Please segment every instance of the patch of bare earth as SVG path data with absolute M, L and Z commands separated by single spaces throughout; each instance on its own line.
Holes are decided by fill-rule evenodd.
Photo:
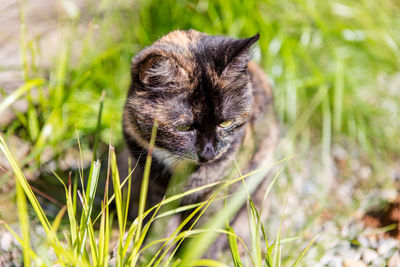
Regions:
M 400 195 L 399 193 L 394 201 L 386 203 L 383 207 L 373 209 L 365 214 L 363 220 L 366 226 L 373 228 L 381 228 L 388 227 L 392 226 L 394 228 L 388 231 L 383 234 L 388 237 L 392 237 L 400 240 Z

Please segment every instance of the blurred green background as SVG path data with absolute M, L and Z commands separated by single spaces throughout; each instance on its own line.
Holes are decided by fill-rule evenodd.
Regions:
M 30 48 L 40 37 L 29 39 L 23 36 L 29 31 L 29 23 L 21 27 L 21 52 L 23 76 L 27 84 L 32 79 L 43 78 L 39 91 L 39 97 L 28 97 L 30 106 L 28 114 L 19 114 L 17 120 L 0 128 L 6 135 L 15 134 L 28 141 L 38 150 L 50 146 L 58 156 L 71 144 L 76 128 L 84 138 L 94 133 L 99 100 L 102 90 L 106 90 L 106 100 L 101 135 L 103 142 L 108 142 L 111 123 L 115 132 L 114 140 L 118 145 L 121 141 L 121 110 L 129 83 L 129 66 L 131 57 L 141 49 L 172 30 L 179 29 L 194 29 L 212 34 L 226 35 L 234 37 L 248 37 L 260 31 L 261 37 L 254 51 L 255 58 L 268 74 L 275 89 L 276 106 L 281 122 L 285 125 L 293 140 L 309 138 L 309 143 L 323 142 L 325 152 L 329 153 L 330 144 L 334 141 L 344 141 L 354 143 L 370 156 L 380 158 L 390 152 L 398 153 L 398 130 L 399 125 L 398 92 L 389 84 L 399 70 L 399 3 L 395 1 L 323 1 L 289 1 L 87 1 L 82 9 L 75 7 L 72 1 L 61 1 L 65 14 L 58 19 L 59 30 L 63 32 L 59 46 L 48 48 L 42 45 L 37 49 Z M 57 51 L 50 68 L 42 68 L 36 61 L 49 50 Z M 21 1 L 22 19 L 24 9 Z

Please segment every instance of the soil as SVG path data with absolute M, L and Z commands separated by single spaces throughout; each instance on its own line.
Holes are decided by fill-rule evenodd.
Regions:
M 385 236 L 395 238 L 400 240 L 400 192 L 394 201 L 386 203 L 384 206 L 378 209 L 374 209 L 366 213 L 363 219 L 365 225 L 374 228 L 380 228 L 389 226 L 393 225 L 395 228 L 387 232 L 385 232 Z

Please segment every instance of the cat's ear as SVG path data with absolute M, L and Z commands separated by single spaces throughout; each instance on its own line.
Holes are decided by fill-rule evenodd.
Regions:
M 154 53 L 147 55 L 144 59 L 140 61 L 137 67 L 138 69 L 138 77 L 140 81 L 146 88 L 153 89 L 168 89 L 168 87 L 174 87 L 187 78 L 187 73 L 182 67 L 177 64 L 173 58 L 167 56 Z
M 222 73 L 234 70 L 238 71 L 246 69 L 248 63 L 251 59 L 251 55 L 250 50 L 251 46 L 259 39 L 259 32 L 257 34 L 249 38 L 234 40 L 230 43 L 230 47 L 227 49 L 226 54 L 227 59 L 225 67 Z

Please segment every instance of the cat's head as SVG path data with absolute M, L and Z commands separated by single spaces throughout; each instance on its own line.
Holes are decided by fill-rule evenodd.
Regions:
M 259 38 L 258 34 L 250 38 L 244 39 L 236 39 L 220 36 L 212 36 L 191 30 L 192 31 L 177 31 L 170 33 L 143 50 L 134 57 L 131 70 L 132 81 L 124 111 L 124 131 L 126 139 L 134 141 L 143 147 L 147 147 L 154 121 L 157 120 L 158 125 L 155 149 L 157 155 L 166 159 L 171 156 L 174 160 L 189 159 L 198 162 L 211 162 L 222 157 L 232 146 L 233 142 L 238 142 L 243 135 L 244 127 L 250 116 L 253 97 L 247 69 L 247 65 L 250 60 L 249 49 Z

